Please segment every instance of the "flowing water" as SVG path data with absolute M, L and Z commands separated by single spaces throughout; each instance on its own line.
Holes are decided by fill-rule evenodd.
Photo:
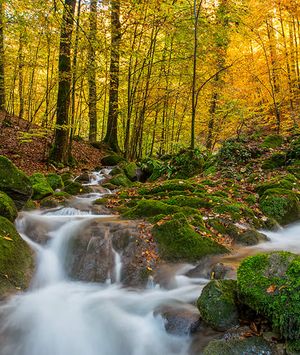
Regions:
M 155 311 L 165 305 L 187 304 L 195 302 L 207 280 L 200 277 L 191 278 L 186 275 L 194 267 L 190 265 L 179 266 L 171 278 L 168 289 L 161 288 L 149 278 L 148 289 L 142 290 L 122 287 L 121 277 L 122 267 L 122 255 L 113 249 L 114 275 L 109 275 L 104 283 L 91 283 L 74 281 L 68 274 L 66 268 L 66 260 L 70 243 L 74 237 L 80 235 L 91 221 L 99 223 L 115 220 L 115 216 L 95 215 L 88 210 L 81 210 L 71 207 L 20 214 L 16 224 L 21 235 L 30 245 L 37 255 L 37 266 L 30 290 L 23 294 L 19 294 L 0 307 L 0 355 L 155 355 L 188 354 L 192 341 L 188 335 L 178 336 L 167 333 L 165 329 L 165 320 Z M 267 232 L 271 241 L 252 248 L 245 248 L 226 260 L 231 264 L 247 255 L 263 250 L 289 250 L 295 252 L 300 252 L 299 234 L 300 224 L 296 224 L 288 228 L 275 233 Z M 34 241 L 33 232 L 35 226 L 43 226 L 44 239 L 39 242 Z M 102 194 L 91 194 L 80 198 L 86 206 Z M 101 177 L 96 175 L 99 183 Z

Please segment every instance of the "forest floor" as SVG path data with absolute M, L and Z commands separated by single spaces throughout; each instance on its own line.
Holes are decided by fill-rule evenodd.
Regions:
M 28 122 L 17 117 L 8 115 L 0 111 L 0 155 L 6 155 L 16 166 L 30 175 L 36 172 L 46 173 L 55 171 L 54 166 L 48 164 L 47 158 L 53 139 L 53 131 L 43 129 L 39 126 L 32 124 L 28 126 Z M 81 141 L 73 141 L 72 154 L 78 164 L 74 171 L 78 173 L 84 170 L 92 171 L 97 166 L 99 166 L 103 154 L 100 150 L 93 147 L 87 142 Z

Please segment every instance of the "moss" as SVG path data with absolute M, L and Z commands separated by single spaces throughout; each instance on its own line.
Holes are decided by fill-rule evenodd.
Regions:
M 29 201 L 28 200 L 23 208 L 23 210 L 28 211 L 36 209 L 37 207 L 36 201 L 30 200 Z
M 6 193 L 14 202 L 18 210 L 21 210 L 27 201 L 31 198 L 33 191 L 29 178 L 13 164 L 10 160 L 3 156 L 0 156 L 0 190 Z
M 265 215 L 276 220 L 279 224 L 284 225 L 291 223 L 299 219 L 300 215 L 300 208 L 299 199 L 297 194 L 285 189 L 274 188 L 266 191 L 261 197 L 259 201 L 260 208 Z
M 274 331 L 278 331 L 285 339 L 300 340 L 300 281 L 299 277 L 300 273 L 300 256 L 286 252 L 276 252 L 268 254 L 262 254 L 250 257 L 244 260 L 241 264 L 238 270 L 238 290 L 241 301 L 260 314 L 266 317 L 271 323 Z
M 39 173 L 38 173 L 31 175 L 30 179 L 33 189 L 34 192 L 32 197 L 34 200 L 38 200 L 43 199 L 43 198 L 53 194 L 54 192 L 44 175 Z
M 113 190 L 117 189 L 117 186 L 109 182 L 102 184 L 102 188 L 103 187 L 107 189 L 112 191 Z
M 254 212 L 246 205 L 242 203 L 232 203 L 230 204 L 225 204 L 219 205 L 214 207 L 213 210 L 215 213 L 229 215 L 232 219 L 234 221 L 240 221 L 242 218 L 251 219 L 254 221 L 255 217 Z
M 283 144 L 284 140 L 284 138 L 282 136 L 273 134 L 275 135 L 270 135 L 265 138 L 263 144 L 262 142 L 262 147 L 267 148 L 275 148 L 279 147 Z
M 109 155 L 102 158 L 101 163 L 104 166 L 115 166 L 122 162 L 126 160 L 122 157 L 116 154 L 111 154 L 113 155 Z
M 24 289 L 28 286 L 33 269 L 33 260 L 32 253 L 29 247 L 22 239 L 17 232 L 13 224 L 4 217 L 0 217 L 0 296 L 4 295 L 8 292 L 15 290 L 18 288 Z
M 115 176 L 119 174 L 124 174 L 124 173 L 123 169 L 118 166 L 116 166 L 111 170 L 110 174 L 111 176 Z
M 65 184 L 65 182 L 73 181 L 74 177 L 71 172 L 66 172 L 62 174 L 61 175 L 62 180 Z
M 205 349 L 203 355 L 248 355 L 252 354 L 263 355 L 272 355 L 277 353 L 269 343 L 261 337 L 255 336 L 247 338 L 243 337 L 239 338 L 231 338 L 216 340 L 211 341 Z
M 264 161 L 262 165 L 262 169 L 275 169 L 284 166 L 286 163 L 286 154 L 284 153 L 275 153 L 268 159 Z
M 62 189 L 63 189 L 64 185 L 64 183 L 61 177 L 61 176 L 58 175 L 54 173 L 51 173 L 47 175 L 46 178 L 49 184 L 53 190 Z
M 154 238 L 158 243 L 160 255 L 166 260 L 177 261 L 196 261 L 207 255 L 212 255 L 216 254 L 227 253 L 227 249 L 209 238 L 203 237 L 196 233 L 189 224 L 183 213 L 178 213 L 173 215 L 171 219 L 160 225 L 155 225 L 152 231 Z
M 136 173 L 138 168 L 136 164 L 137 163 L 132 162 L 127 164 L 126 164 L 122 166 L 126 176 L 127 176 L 129 180 L 133 181 L 137 180 L 137 175 Z
M 165 216 L 180 211 L 180 208 L 176 206 L 171 206 L 159 201 L 153 200 L 140 200 L 134 208 L 132 208 L 125 213 L 124 212 L 123 217 L 128 218 L 134 218 L 153 217 L 159 215 L 163 215 Z
M 200 312 L 202 319 L 214 329 L 220 331 L 224 331 L 233 327 L 239 324 L 238 309 L 236 305 L 237 293 L 237 283 L 233 280 L 212 280 L 204 288 L 197 302 L 197 306 Z
M 204 166 L 204 158 L 201 152 L 197 149 L 191 150 L 193 149 L 186 149 L 181 151 L 177 154 L 170 160 L 168 164 L 169 176 L 176 179 L 187 179 L 196 175 L 202 173 Z
M 95 205 L 104 205 L 108 202 L 108 198 L 100 198 L 96 200 L 92 203 Z
M 46 208 L 53 208 L 62 205 L 66 205 L 68 200 L 71 196 L 68 193 L 64 192 L 55 192 L 53 195 L 45 198 L 40 201 L 40 206 Z
M 281 189 L 292 190 L 299 187 L 298 179 L 293 175 L 289 174 L 285 176 L 279 176 L 270 180 L 270 181 L 257 185 L 256 190 L 256 191 L 261 197 L 267 190 L 272 189 Z
M 130 180 L 128 179 L 126 175 L 122 174 L 119 174 L 115 176 L 110 180 L 111 185 L 112 184 L 118 186 L 126 187 L 130 187 L 132 184 Z
M 168 180 L 149 188 L 143 188 L 139 190 L 139 194 L 144 195 L 151 195 L 159 193 L 168 193 L 173 191 L 180 192 L 184 191 L 195 192 L 201 192 L 205 191 L 202 185 L 197 184 L 188 180 L 185 180 L 176 179 L 172 180 Z
M 0 216 L 4 217 L 11 221 L 12 223 L 16 218 L 18 213 L 15 205 L 12 199 L 7 195 L 3 192 L 0 191 Z
M 255 245 L 261 242 L 265 242 L 268 241 L 268 237 L 264 234 L 257 231 L 253 229 L 249 229 L 239 233 L 239 235 L 235 238 L 235 242 L 242 245 L 250 246 Z
M 286 354 L 289 355 L 299 355 L 300 353 L 300 339 L 298 340 L 288 341 L 286 345 Z
M 66 181 L 65 183 L 64 192 L 65 192 L 70 195 L 76 195 L 81 194 L 88 193 L 92 191 L 89 187 L 85 186 L 84 186 L 78 182 L 74 181 Z

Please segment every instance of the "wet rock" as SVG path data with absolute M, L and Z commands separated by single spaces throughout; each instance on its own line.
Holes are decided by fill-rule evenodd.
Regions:
M 125 160 L 124 158 L 116 154 L 114 154 L 106 156 L 101 159 L 101 164 L 104 166 L 115 166 L 119 164 L 121 162 Z
M 231 266 L 225 265 L 222 263 L 218 263 L 214 265 L 213 266 L 211 272 L 211 278 L 217 280 L 221 280 L 225 279 L 227 275 L 233 271 L 233 269 Z
M 8 195 L 3 192 L 0 191 L 0 216 L 2 216 L 6 218 L 12 222 L 16 219 L 18 213 L 14 202 L 13 201 Z
M 257 231 L 253 229 L 246 229 L 248 230 L 241 231 L 241 232 L 235 239 L 236 243 L 240 244 L 241 245 L 250 246 L 255 245 L 261 242 L 265 242 L 269 240 L 269 238 L 264 234 Z
M 85 172 L 83 173 L 76 178 L 75 181 L 82 183 L 89 183 L 90 179 L 90 176 L 88 172 Z
M 238 309 L 236 304 L 237 292 L 237 283 L 233 280 L 214 280 L 207 284 L 204 288 L 197 302 L 197 305 L 201 315 L 202 319 L 214 329 L 220 331 L 224 331 L 233 327 L 239 324 L 239 320 Z
M 44 198 L 54 193 L 54 191 L 52 188 L 44 175 L 39 173 L 37 173 L 30 176 L 30 181 L 31 181 L 34 193 L 32 198 L 35 200 L 39 200 Z
M 280 355 L 273 346 L 261 337 L 255 336 L 248 338 L 238 338 L 217 340 L 211 341 L 204 351 L 204 355 L 266 355 Z
M 169 305 L 167 306 L 163 306 L 155 311 L 155 315 L 160 315 L 164 319 L 165 323 L 165 328 L 168 333 L 181 336 L 189 335 L 195 332 L 199 327 L 201 322 L 199 314 L 197 308 L 191 305 Z

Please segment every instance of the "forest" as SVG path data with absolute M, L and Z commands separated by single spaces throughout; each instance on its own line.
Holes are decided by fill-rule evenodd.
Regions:
M 300 1 L 293 0 L 0 0 L 0 355 L 300 355 Z

